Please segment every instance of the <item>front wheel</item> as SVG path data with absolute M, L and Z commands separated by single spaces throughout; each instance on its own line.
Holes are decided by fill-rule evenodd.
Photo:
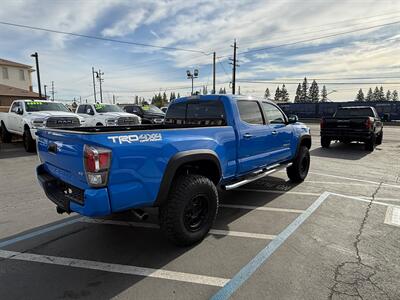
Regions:
M 208 233 L 215 219 L 218 209 L 218 195 L 216 187 L 212 181 L 204 176 L 191 174 L 178 177 L 175 181 L 166 203 L 160 209 L 160 223 L 161 229 L 169 240 L 173 243 L 180 246 L 189 246 L 202 240 Z
M 24 131 L 23 136 L 23 141 L 24 147 L 27 152 L 34 152 L 36 147 L 35 142 L 32 137 L 31 134 L 30 130 L 27 127 Z
M 365 150 L 370 151 L 370 152 L 374 151 L 376 143 L 376 137 L 375 135 L 371 135 L 373 136 L 368 140 L 365 143 Z
M 309 169 L 310 163 L 310 156 L 309 149 L 305 146 L 301 146 L 298 153 L 293 162 L 291 166 L 287 168 L 287 174 L 289 178 L 292 182 L 302 182 L 307 177 Z
M 1 124 L 1 139 L 3 143 L 10 143 L 12 139 L 12 135 L 11 134 L 7 129 L 3 122 Z
M 329 138 L 325 137 L 321 137 L 321 146 L 324 148 L 329 148 L 331 141 Z

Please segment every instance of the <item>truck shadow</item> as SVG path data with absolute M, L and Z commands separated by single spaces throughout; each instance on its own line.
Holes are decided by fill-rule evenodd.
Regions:
M 361 159 L 371 153 L 371 152 L 364 150 L 364 143 L 354 143 L 346 144 L 338 142 L 336 143 L 332 142 L 329 148 L 321 148 L 323 147 L 316 148 L 310 151 L 310 154 L 313 156 L 331 158 L 335 158 L 349 160 L 357 160 Z
M 67 257 L 122 265 L 171 270 L 183 272 L 228 278 L 249 261 L 269 240 L 247 240 L 254 248 L 249 247 L 243 252 L 243 242 L 246 242 L 246 238 L 223 235 L 211 235 L 200 243 L 189 247 L 178 247 L 168 242 L 159 229 L 137 226 L 133 223 L 141 222 L 130 213 L 119 213 L 108 219 L 101 219 L 105 224 L 81 222 L 66 226 L 54 232 L 45 234 L 7 247 L 7 250 L 31 252 L 60 257 Z M 46 298 L 70 297 L 88 295 L 93 298 L 112 298 L 135 286 L 135 294 L 145 293 L 147 298 L 162 298 L 168 293 L 184 293 L 188 284 L 165 280 L 161 288 L 151 288 L 155 281 L 147 277 L 122 275 L 118 273 L 79 269 L 75 272 L 69 267 L 56 268 L 41 266 L 27 262 L 23 269 L 26 274 L 35 274 L 36 281 L 24 280 L 24 290 L 14 292 L 21 295 L 30 291 L 35 291 L 38 286 L 46 286 L 45 294 L 36 293 L 38 299 L 42 296 Z M 224 204 L 264 206 L 281 196 L 296 186 L 288 181 L 273 177 L 267 177 L 242 187 L 245 191 L 220 191 L 220 199 L 221 207 L 213 228 L 219 230 L 236 230 L 254 233 L 261 231 L 267 234 L 277 234 L 299 215 L 290 213 L 290 219 L 282 219 L 282 214 L 272 219 L 259 215 L 254 228 L 247 224 L 247 228 L 241 228 L 243 223 L 255 221 L 252 214 L 254 210 L 249 209 L 225 208 Z M 158 208 L 148 209 L 149 218 L 145 223 L 158 225 Z M 191 290 L 214 293 L 217 288 L 203 285 L 192 285 Z M 12 280 L 20 280 L 22 275 L 16 271 L 3 278 L 6 287 L 9 280 L 12 287 Z M 122 221 L 127 223 L 109 224 L 105 221 Z M 274 222 L 279 222 L 280 226 L 272 228 Z M 220 269 L 216 266 L 221 265 Z
M 0 159 L 16 158 L 21 157 L 26 157 L 36 155 L 36 153 L 29 153 L 25 151 L 22 141 L 18 141 L 14 142 L 5 144 L 4 143 L 0 143 Z

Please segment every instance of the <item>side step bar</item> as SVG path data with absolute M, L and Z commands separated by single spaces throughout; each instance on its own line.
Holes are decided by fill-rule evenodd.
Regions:
M 231 190 L 237 188 L 241 186 L 257 180 L 283 169 L 291 166 L 292 164 L 293 163 L 289 163 L 287 164 L 275 164 L 261 170 L 259 170 L 253 173 L 248 177 L 246 179 L 226 185 L 222 186 L 223 189 L 227 190 Z

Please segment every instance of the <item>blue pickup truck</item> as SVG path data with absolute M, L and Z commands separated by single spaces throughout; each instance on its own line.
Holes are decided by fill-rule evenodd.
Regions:
M 126 210 L 138 211 L 146 207 L 158 207 L 160 225 L 169 240 L 179 245 L 190 245 L 203 239 L 210 229 L 216 217 L 218 208 L 218 188 L 230 190 L 285 168 L 290 179 L 295 182 L 301 182 L 307 177 L 310 161 L 309 149 L 311 145 L 310 130 L 294 116 L 288 118 L 279 107 L 270 101 L 240 96 L 216 95 L 182 97 L 170 104 L 163 124 L 136 125 L 121 127 L 86 127 L 62 129 L 43 129 L 38 131 L 37 148 L 41 163 L 37 168 L 37 176 L 48 198 L 56 204 L 58 213 L 73 212 L 92 217 L 105 216 Z

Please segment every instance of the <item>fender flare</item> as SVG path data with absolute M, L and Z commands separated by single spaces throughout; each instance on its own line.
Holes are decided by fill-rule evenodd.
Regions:
M 213 162 L 217 166 L 219 173 L 220 178 L 222 173 L 220 162 L 217 155 L 214 151 L 206 149 L 200 149 L 198 150 L 192 150 L 184 151 L 177 153 L 171 157 L 165 169 L 164 174 L 161 181 L 159 190 L 155 201 L 153 206 L 160 206 L 166 201 L 177 170 L 183 165 L 189 162 L 203 160 L 207 160 Z
M 294 158 L 296 158 L 300 149 L 300 145 L 304 142 L 302 141 L 309 140 L 310 148 L 311 148 L 312 143 L 312 139 L 310 134 L 304 134 L 299 137 L 297 146 L 296 151 Z

